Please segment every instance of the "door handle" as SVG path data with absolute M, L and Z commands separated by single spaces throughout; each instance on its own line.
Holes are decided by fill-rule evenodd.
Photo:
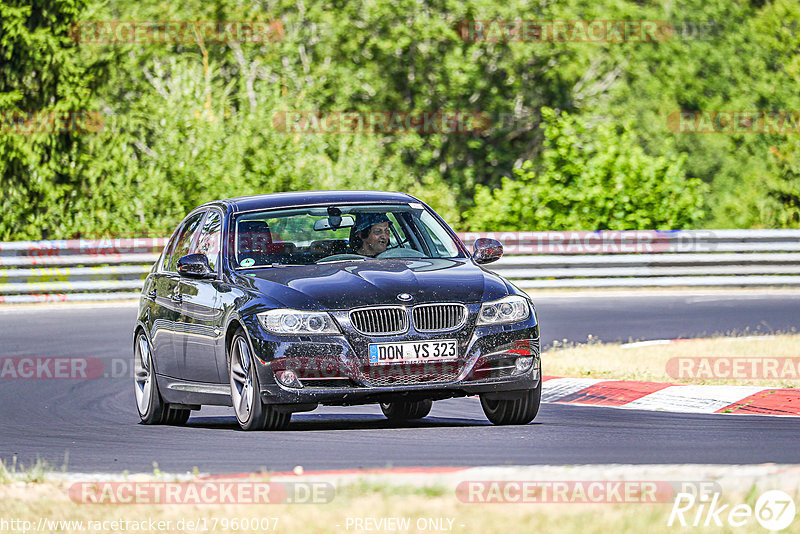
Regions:
M 170 299 L 174 302 L 178 303 L 182 302 L 182 294 L 177 291 L 176 291 L 172 293 Z
M 155 287 L 153 288 L 145 295 L 149 298 L 155 300 L 157 296 L 157 291 Z

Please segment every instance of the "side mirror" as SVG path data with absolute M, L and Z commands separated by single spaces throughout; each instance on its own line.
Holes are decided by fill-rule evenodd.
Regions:
M 501 243 L 495 239 L 483 238 L 479 238 L 474 242 L 472 259 L 478 264 L 487 264 L 499 260 L 503 254 L 503 247 Z
M 210 267 L 207 257 L 203 254 L 198 253 L 182 256 L 177 263 L 177 270 L 180 275 L 192 278 L 204 279 L 209 278 L 213 278 L 217 275 Z

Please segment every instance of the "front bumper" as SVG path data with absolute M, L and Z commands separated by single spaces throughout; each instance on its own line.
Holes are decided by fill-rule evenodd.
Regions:
M 456 331 L 436 334 L 423 334 L 411 330 L 403 335 L 387 337 L 363 336 L 350 327 L 346 317 L 334 315 L 342 329 L 343 335 L 282 337 L 273 336 L 263 330 L 256 319 L 248 325 L 252 346 L 259 361 L 256 365 L 263 403 L 283 405 L 306 405 L 309 410 L 316 404 L 337 405 L 355 405 L 398 400 L 437 399 L 532 389 L 539 385 L 541 378 L 539 332 L 535 311 L 527 321 L 507 325 L 475 327 L 474 320 L 477 310 L 471 310 L 469 316 L 473 319 Z M 454 338 L 458 343 L 458 360 L 451 362 L 370 366 L 367 354 L 368 343 L 421 341 Z M 296 374 L 302 387 L 288 387 L 276 380 L 276 372 L 289 370 Z M 518 358 L 533 360 L 530 368 L 521 371 L 514 368 Z

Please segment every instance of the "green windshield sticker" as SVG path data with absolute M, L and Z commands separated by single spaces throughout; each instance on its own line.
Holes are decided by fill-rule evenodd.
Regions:
M 240 262 L 240 266 L 245 267 L 250 267 L 254 265 L 256 261 L 252 258 L 245 258 Z

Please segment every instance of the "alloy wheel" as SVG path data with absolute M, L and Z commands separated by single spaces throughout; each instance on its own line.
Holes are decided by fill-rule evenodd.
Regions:
M 246 340 L 242 336 L 238 336 L 234 339 L 231 354 L 230 375 L 230 379 L 232 403 L 238 420 L 244 423 L 250 419 L 253 409 L 254 392 L 251 365 L 252 361 Z

